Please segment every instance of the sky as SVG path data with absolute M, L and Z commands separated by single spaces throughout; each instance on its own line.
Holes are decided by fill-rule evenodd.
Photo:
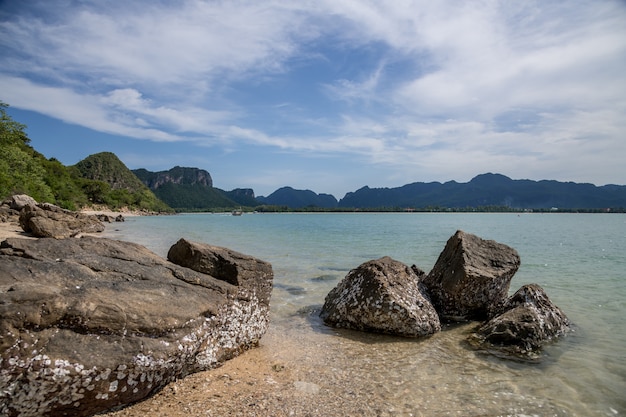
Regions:
M 196 167 L 210 171 L 215 187 L 227 190 L 246 187 L 265 197 L 282 186 L 333 194 L 337 199 L 362 187 L 395 187 L 414 182 L 466 182 L 480 173 L 500 173 L 515 179 L 574 181 L 597 184 L 626 184 L 626 2 L 622 0 L 521 1 L 301 0 L 166 1 L 62 0 L 0 0 L 0 101 L 10 104 L 9 115 L 26 126 L 33 148 L 70 166 L 96 152 L 113 151 L 130 169 L 167 170 L 175 166 Z

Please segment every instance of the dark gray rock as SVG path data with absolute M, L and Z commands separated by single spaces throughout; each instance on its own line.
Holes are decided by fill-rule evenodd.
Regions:
M 104 231 L 105 226 L 96 216 L 84 214 L 63 209 L 57 206 L 46 203 L 42 203 L 35 205 L 27 205 L 21 209 L 19 221 L 20 225 L 25 232 L 30 233 L 36 237 L 49 237 L 59 239 L 74 237 L 82 233 L 96 233 Z
M 335 327 L 345 328 L 411 337 L 418 337 L 433 334 L 441 329 L 439 318 L 428 298 L 423 292 L 415 272 L 406 265 L 389 257 L 385 257 L 362 264 L 347 275 L 326 297 L 320 316 L 326 324 Z
M 559 307 L 553 304 L 542 288 L 536 284 L 530 284 L 522 287 L 506 301 L 498 315 L 479 327 L 475 333 L 470 336 L 469 340 L 472 345 L 478 348 L 500 353 L 506 356 L 513 356 L 525 358 L 533 358 L 545 344 L 556 338 L 565 334 L 570 330 L 570 321 Z
M 266 289 L 271 287 L 272 274 L 263 268 L 256 281 L 252 275 L 235 285 L 164 260 L 140 245 L 101 238 L 85 237 L 78 239 L 6 239 L 0 246 L 0 416 L 86 416 L 138 401 L 155 392 L 171 381 L 194 372 L 213 368 L 246 349 L 257 345 L 268 326 L 269 304 Z
M 431 272 L 422 280 L 435 308 L 442 319 L 455 321 L 474 320 L 485 320 L 493 316 L 494 312 L 498 310 L 507 298 L 511 279 L 520 266 L 520 258 L 516 250 L 506 245 L 490 240 L 485 240 L 462 231 L 457 231 L 448 241 Z
M 106 214 L 96 214 L 95 217 L 100 221 L 104 223 L 120 222 L 124 222 L 126 220 L 125 219 L 122 214 L 120 214 L 114 217 L 115 216 L 110 216 Z
M 168 260 L 179 265 L 190 268 L 195 271 L 210 275 L 217 279 L 236 285 L 250 288 L 255 294 L 261 303 L 269 304 L 273 283 L 273 272 L 271 264 L 248 255 L 243 254 L 230 249 L 201 243 L 191 242 L 185 239 L 181 239 L 168 250 Z

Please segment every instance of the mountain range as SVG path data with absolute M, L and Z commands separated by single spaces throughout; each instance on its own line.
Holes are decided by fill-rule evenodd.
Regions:
M 407 209 L 452 208 L 461 209 L 472 208 L 501 207 L 515 209 L 598 209 L 626 207 L 626 186 L 614 185 L 596 186 L 592 184 L 547 180 L 535 181 L 526 179 L 516 180 L 500 174 L 488 173 L 479 175 L 466 183 L 451 181 L 443 183 L 437 182 L 416 182 L 393 188 L 371 188 L 367 186 L 346 194 L 340 201 L 332 195 L 306 190 L 299 190 L 287 186 L 278 189 L 268 196 L 255 196 L 253 190 L 248 188 L 226 191 L 213 187 L 212 177 L 207 171 L 197 168 L 175 167 L 168 171 L 152 172 L 142 169 L 131 171 L 163 201 L 176 210 L 201 210 L 215 208 L 273 206 L 284 209 L 377 209 L 400 210 Z
M 416 182 L 393 188 L 372 188 L 365 186 L 356 191 L 348 193 L 333 206 L 334 197 L 324 194 L 316 194 L 309 190 L 294 190 L 288 187 L 282 188 L 268 196 L 256 198 L 266 204 L 284 205 L 294 208 L 306 207 L 312 205 L 329 208 L 382 209 L 398 209 L 455 208 L 506 207 L 514 209 L 593 209 L 626 207 L 626 186 L 614 185 L 597 186 L 585 183 L 561 182 L 550 180 L 535 181 L 526 179 L 514 180 L 501 174 L 486 173 L 477 176 L 467 183 L 450 182 Z

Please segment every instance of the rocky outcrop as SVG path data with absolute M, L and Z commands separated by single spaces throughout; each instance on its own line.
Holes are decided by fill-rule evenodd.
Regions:
M 441 330 L 440 320 L 469 320 L 486 321 L 468 340 L 475 348 L 526 359 L 538 353 L 544 344 L 566 333 L 570 327 L 570 321 L 537 284 L 526 285 L 507 299 L 511 279 L 520 266 L 520 257 L 513 248 L 463 232 L 458 230 L 448 241 L 431 272 L 427 275 L 416 266 L 409 267 L 388 257 L 370 261 L 351 271 L 327 296 L 320 315 L 328 326 L 414 337 L 428 335 Z
M 25 232 L 30 233 L 36 237 L 49 237 L 60 239 L 77 236 L 81 233 L 96 233 L 104 231 L 105 226 L 96 216 L 84 214 L 63 209 L 57 206 L 46 203 L 42 203 L 35 205 L 26 205 L 21 209 L 19 219 L 20 225 Z
M 268 327 L 269 295 L 273 276 L 269 264 L 248 260 L 245 267 L 247 276 L 234 284 L 164 260 L 140 245 L 101 238 L 85 237 L 78 239 L 6 239 L 0 246 L 0 416 L 86 416 L 143 399 L 169 382 L 193 372 L 209 369 L 257 344 Z M 259 265 L 259 275 L 254 275 L 254 265 Z M 233 257 L 234 269 L 238 270 L 237 258 Z
M 37 203 L 33 198 L 27 195 L 23 194 L 15 195 L 6 198 L 0 205 L 0 222 L 12 222 L 19 223 L 19 213 L 22 208 L 29 205 L 36 205 Z
M 560 308 L 553 304 L 541 287 L 536 284 L 529 284 L 522 287 L 506 301 L 498 315 L 480 326 L 469 339 L 471 344 L 479 348 L 517 357 L 531 357 L 539 351 L 542 346 L 554 339 L 567 333 L 570 329 L 570 321 Z
M 484 320 L 492 317 L 494 312 L 498 310 L 507 298 L 511 279 L 520 266 L 520 258 L 516 250 L 506 245 L 490 240 L 486 240 L 459 230 L 448 241 L 431 272 L 424 278 L 423 282 L 434 305 L 442 319 L 455 321 L 472 320 Z
M 418 281 L 418 277 L 414 271 L 404 264 L 389 257 L 384 257 L 363 264 L 351 271 L 347 275 L 327 296 L 320 315 L 326 324 L 337 327 L 414 337 L 430 335 L 442 329 L 436 312 Z
M 154 191 L 166 184 L 189 185 L 199 185 L 207 187 L 213 187 L 213 182 L 210 173 L 203 169 L 186 167 L 175 166 L 175 167 L 167 171 L 151 172 L 144 169 L 133 170 L 132 172 L 147 186 Z

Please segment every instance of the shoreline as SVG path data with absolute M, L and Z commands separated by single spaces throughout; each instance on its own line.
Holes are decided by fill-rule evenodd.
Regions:
M 212 369 L 191 374 L 181 379 L 171 382 L 144 400 L 115 410 L 111 410 L 99 415 L 111 417 L 143 417 L 147 415 L 162 417 L 180 417 L 192 415 L 242 415 L 273 416 L 288 415 L 290 411 L 300 415 L 310 409 L 310 395 L 307 391 L 313 384 L 297 381 L 293 374 L 297 371 L 279 359 L 273 347 L 280 343 L 281 336 L 275 327 L 271 326 L 256 347 L 250 349 Z M 0 242 L 10 238 L 39 239 L 23 231 L 16 217 L 12 217 L 5 221 L 0 222 Z M 146 215 L 134 212 L 121 212 L 106 210 L 81 210 L 80 213 L 91 215 L 106 215 L 112 218 L 119 216 L 130 217 Z M 113 223 L 105 223 L 105 231 L 101 233 L 89 233 L 90 236 L 105 237 L 108 229 Z
M 33 236 L 30 233 L 24 232 L 19 223 L 17 216 L 11 216 L 5 221 L 0 221 L 0 242 L 8 238 L 18 238 L 37 239 Z M 105 215 L 113 219 L 121 215 L 125 218 L 145 215 L 140 212 L 132 211 L 118 211 L 104 210 L 87 209 L 76 211 L 76 213 L 81 213 L 81 214 L 98 216 L 99 215 Z M 102 222 L 105 226 L 105 231 L 101 233 L 90 233 L 87 235 L 96 236 L 102 236 L 106 231 L 107 226 L 112 223 Z

